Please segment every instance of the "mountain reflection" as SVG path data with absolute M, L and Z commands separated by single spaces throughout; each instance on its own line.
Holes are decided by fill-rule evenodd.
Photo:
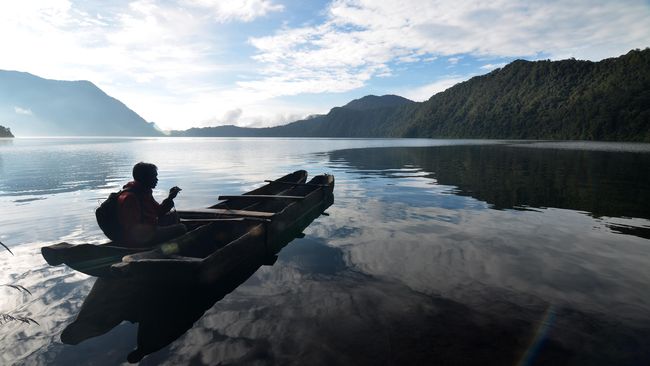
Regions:
M 639 153 L 527 148 L 502 145 L 456 146 L 356 149 L 334 151 L 330 153 L 330 160 L 336 162 L 343 161 L 358 170 L 370 170 L 390 177 L 394 174 L 389 170 L 410 167 L 420 168 L 439 184 L 457 187 L 455 195 L 468 196 L 489 203 L 494 209 L 561 208 L 587 212 L 596 217 L 633 217 L 650 219 L 650 210 L 647 204 L 650 200 L 650 154 Z

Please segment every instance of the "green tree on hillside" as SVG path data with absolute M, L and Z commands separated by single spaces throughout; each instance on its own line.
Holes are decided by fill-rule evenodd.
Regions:
M 650 48 L 643 50 L 633 50 L 623 56 L 597 62 L 570 60 L 532 62 L 519 60 L 485 75 L 473 78 L 434 96 L 414 112 L 409 123 L 403 123 L 402 135 L 410 137 L 451 137 L 606 140 L 650 142 Z
M 10 128 L 6 128 L 6 127 L 0 125 L 0 137 L 14 137 L 12 133 L 11 132 Z

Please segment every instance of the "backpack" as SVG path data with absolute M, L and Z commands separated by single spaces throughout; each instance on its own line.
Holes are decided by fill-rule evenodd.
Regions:
M 111 193 L 105 201 L 96 209 L 95 214 L 99 227 L 108 238 L 114 241 L 118 241 L 122 239 L 123 234 L 121 225 L 119 221 L 119 204 L 118 200 L 120 195 L 124 192 L 135 192 L 128 188 L 115 192 Z M 141 217 L 141 222 L 143 218 L 142 200 L 139 194 L 135 195 L 140 199 Z

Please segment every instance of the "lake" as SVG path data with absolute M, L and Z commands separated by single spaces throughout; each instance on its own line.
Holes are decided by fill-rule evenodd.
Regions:
M 0 287 L 0 313 L 31 318 L 39 324 L 5 321 L 0 326 L 0 364 L 121 365 L 138 345 L 148 347 L 142 365 L 169 364 L 420 365 L 424 364 L 483 365 L 650 365 L 650 144 L 575 142 L 400 139 L 162 138 L 22 138 L 0 140 L 0 239 L 15 255 L 0 248 L 0 284 L 25 286 L 32 294 L 6 286 Z M 160 201 L 174 184 L 184 189 L 175 201 L 178 209 L 204 207 L 214 203 L 219 195 L 242 193 L 295 170 L 306 169 L 311 175 L 330 173 L 336 177 L 335 204 L 305 230 L 305 237 L 295 240 L 282 250 L 275 265 L 247 268 L 200 294 L 188 289 L 141 288 L 93 279 L 63 266 L 49 267 L 40 255 L 40 247 L 64 241 L 72 243 L 101 243 L 107 241 L 95 222 L 94 210 L 103 199 L 130 180 L 131 167 L 140 160 L 158 164 L 160 183 L 153 195 Z M 97 308 L 89 324 L 78 327 L 74 346 L 60 341 L 65 328 L 74 321 L 90 291 Z

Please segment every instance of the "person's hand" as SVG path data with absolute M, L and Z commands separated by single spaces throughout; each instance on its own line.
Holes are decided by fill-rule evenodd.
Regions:
M 172 199 L 176 198 L 176 197 L 181 190 L 181 188 L 175 186 L 171 188 L 169 192 L 169 198 Z

